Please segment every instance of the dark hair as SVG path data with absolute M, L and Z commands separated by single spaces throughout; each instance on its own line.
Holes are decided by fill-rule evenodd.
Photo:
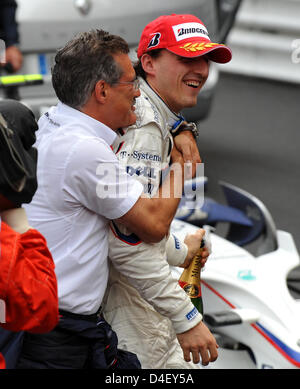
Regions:
M 116 35 L 112 35 L 105 31 L 99 29 L 81 33 L 76 36 L 56 53 L 54 66 L 52 70 L 52 83 L 58 99 L 64 103 L 74 108 L 80 108 L 85 104 L 91 95 L 97 82 L 102 79 L 108 83 L 112 84 L 118 81 L 122 75 L 122 71 L 112 56 L 120 53 L 129 54 L 129 48 L 127 42 L 122 38 Z
M 139 59 L 134 65 L 135 73 L 136 71 L 136 76 L 139 76 L 146 80 L 146 74 L 142 66 L 141 59 Z M 153 58 L 157 58 L 160 56 L 161 52 L 164 49 L 155 49 L 148 52 L 146 53 L 148 54 Z

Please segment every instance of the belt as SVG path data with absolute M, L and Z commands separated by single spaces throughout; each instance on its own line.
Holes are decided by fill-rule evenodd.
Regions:
M 97 322 L 102 315 L 102 308 L 100 305 L 100 307 L 96 313 L 89 315 L 78 314 L 66 311 L 59 309 L 59 312 L 60 316 L 73 318 L 74 319 L 81 320 L 85 320 L 93 322 Z

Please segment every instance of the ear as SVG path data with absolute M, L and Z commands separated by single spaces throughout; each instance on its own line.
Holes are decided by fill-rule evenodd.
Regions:
M 141 58 L 141 62 L 143 69 L 146 73 L 150 75 L 154 75 L 155 74 L 155 70 L 154 61 L 153 57 L 146 53 Z
M 103 104 L 106 100 L 108 95 L 108 89 L 109 87 L 107 83 L 103 80 L 100 80 L 96 83 L 94 91 L 95 97 L 98 102 Z

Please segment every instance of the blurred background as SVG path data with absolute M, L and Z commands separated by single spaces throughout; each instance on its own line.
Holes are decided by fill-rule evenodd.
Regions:
M 180 13 L 191 13 L 197 15 L 206 24 L 212 41 L 225 42 L 233 49 L 233 60 L 227 65 L 212 64 L 208 81 L 200 95 L 196 107 L 185 111 L 187 119 L 197 122 L 200 130 L 198 144 L 205 167 L 205 174 L 208 179 L 207 194 L 224 203 L 223 194 L 218 184 L 219 180 L 226 181 L 247 191 L 260 199 L 269 210 L 278 229 L 286 230 L 292 234 L 299 250 L 300 246 L 299 220 L 300 166 L 299 148 L 300 144 L 299 112 L 300 82 L 300 0 L 184 0 L 144 0 L 140 2 L 136 0 L 50 0 L 44 2 L 38 0 L 17 0 L 17 18 L 20 38 L 19 47 L 23 55 L 23 66 L 16 74 L 23 75 L 37 75 L 37 77 L 7 79 L 11 74 L 9 69 L 1 69 L 0 85 L 2 99 L 8 95 L 20 99 L 30 106 L 38 117 L 51 105 L 57 102 L 51 83 L 51 68 L 56 50 L 63 45 L 78 32 L 94 28 L 101 28 L 123 36 L 130 44 L 132 60 L 143 26 L 161 14 Z
M 220 68 L 220 74 L 210 113 L 207 119 L 200 123 L 201 136 L 199 146 L 205 166 L 205 173 L 209 178 L 208 190 L 214 198 L 223 198 L 217 183 L 220 179 L 238 186 L 258 197 L 269 210 L 278 228 L 292 233 L 298 250 L 300 249 L 300 212 L 299 208 L 300 194 L 300 128 L 299 124 L 300 114 L 299 106 L 300 96 L 300 0 L 243 0 L 233 27 L 226 41 L 233 51 L 233 59 L 229 64 Z

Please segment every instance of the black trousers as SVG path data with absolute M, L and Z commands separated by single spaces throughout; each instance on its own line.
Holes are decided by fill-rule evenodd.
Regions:
M 97 314 L 88 316 L 79 315 L 61 311 L 61 316 L 58 325 L 50 332 L 46 334 L 35 334 L 25 333 L 20 357 L 17 366 L 18 369 L 140 369 L 141 367 L 136 355 L 134 354 L 117 348 L 118 340 L 116 334 L 102 316 Z

